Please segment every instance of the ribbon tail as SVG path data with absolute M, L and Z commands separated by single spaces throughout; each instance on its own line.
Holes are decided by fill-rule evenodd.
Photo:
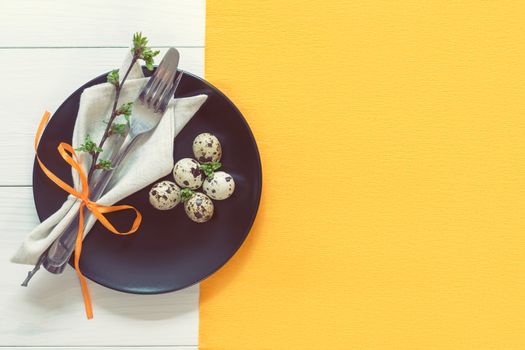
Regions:
M 85 307 L 86 317 L 91 320 L 93 317 L 92 305 L 89 291 L 86 280 L 81 271 L 80 270 L 79 263 L 82 249 L 83 231 L 84 224 L 83 211 L 85 204 L 83 203 L 79 209 L 79 226 L 77 234 L 75 246 L 74 261 L 74 265 L 81 287 Z
M 72 146 L 66 143 L 60 143 L 58 147 L 58 151 L 62 158 L 74 169 L 78 172 L 82 187 L 81 193 L 60 179 L 45 166 L 38 156 L 38 146 L 40 139 L 50 117 L 50 113 L 46 111 L 43 116 L 38 128 L 35 138 L 34 145 L 37 160 L 42 170 L 47 177 L 65 191 L 83 201 L 79 209 L 79 226 L 75 243 L 74 266 L 79 279 L 85 306 L 86 315 L 88 319 L 93 319 L 92 305 L 86 279 L 80 270 L 79 263 L 82 250 L 84 223 L 83 208 L 87 207 L 104 226 L 113 233 L 121 235 L 125 235 L 133 233 L 137 231 L 140 225 L 142 217 L 140 212 L 136 208 L 127 205 L 111 206 L 103 206 L 89 200 L 89 186 L 87 177 Z M 103 214 L 127 209 L 132 209 L 135 213 L 135 218 L 129 231 L 125 232 L 119 232 Z

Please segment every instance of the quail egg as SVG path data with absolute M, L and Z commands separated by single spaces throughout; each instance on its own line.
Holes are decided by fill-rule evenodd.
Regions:
M 173 174 L 175 181 L 179 186 L 192 189 L 198 189 L 202 184 L 204 179 L 204 175 L 200 169 L 200 164 L 196 160 L 189 158 L 183 158 L 176 163 L 173 170 Z
M 206 194 L 211 198 L 215 200 L 223 200 L 229 198 L 233 193 L 235 189 L 235 183 L 232 176 L 227 173 L 222 171 L 218 171 L 211 176 L 205 179 L 203 185 L 203 189 Z
M 192 195 L 184 204 L 185 210 L 188 217 L 193 221 L 199 223 L 203 223 L 211 219 L 213 215 L 214 211 L 214 206 L 212 201 L 209 197 L 202 193 L 197 192 Z
M 201 133 L 194 139 L 193 144 L 193 152 L 197 160 L 203 163 L 217 162 L 221 159 L 222 151 L 221 145 L 217 137 L 210 133 Z
M 168 210 L 173 208 L 180 203 L 181 199 L 180 188 L 174 183 L 170 181 L 163 181 L 154 185 L 151 189 L 149 193 L 149 201 L 153 207 L 159 210 Z

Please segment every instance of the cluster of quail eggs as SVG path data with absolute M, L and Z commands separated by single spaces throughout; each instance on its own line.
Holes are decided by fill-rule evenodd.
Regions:
M 224 171 L 217 171 L 221 165 L 222 147 L 217 137 L 209 133 L 201 133 L 193 141 L 193 151 L 195 158 L 183 158 L 176 163 L 173 169 L 173 175 L 175 182 L 169 181 L 163 181 L 154 185 L 149 192 L 149 199 L 152 206 L 159 210 L 170 210 L 183 201 L 186 214 L 193 222 L 203 223 L 211 219 L 214 212 L 213 200 L 223 200 L 229 198 L 235 190 L 235 183 L 233 177 Z M 195 191 L 202 187 L 204 193 Z

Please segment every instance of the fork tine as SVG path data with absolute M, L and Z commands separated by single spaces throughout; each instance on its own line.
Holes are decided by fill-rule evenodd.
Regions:
M 174 48 L 169 48 L 152 76 L 139 95 L 139 100 L 149 106 L 152 100 L 154 100 L 160 88 L 165 89 L 167 84 L 169 86 L 173 79 L 179 60 L 179 52 Z M 165 85 L 160 85 L 164 82 Z
M 159 83 L 154 86 L 148 93 L 146 97 L 146 101 L 149 108 L 154 109 L 158 102 L 162 97 L 167 90 L 169 90 L 173 83 L 173 80 L 176 73 L 176 69 L 171 71 L 166 69 L 166 70 L 162 72 L 159 78 Z
M 166 85 L 165 80 L 165 74 L 166 74 L 165 70 L 160 70 L 149 88 L 146 92 L 143 102 L 150 106 L 150 104 L 153 99 L 155 94 L 158 90 L 160 86 L 164 86 L 162 84 Z
M 161 92 L 160 90 L 156 96 L 155 101 L 153 102 L 151 107 L 154 111 L 156 113 L 160 111 L 161 109 L 162 103 L 165 98 L 165 97 L 173 88 L 174 84 L 173 77 L 170 82 L 170 84 L 167 84 Z
M 164 113 L 172 97 L 174 97 L 176 91 L 182 79 L 184 73 L 180 72 L 172 86 L 162 97 L 163 98 L 159 99 L 158 103 L 155 107 L 155 112 L 159 112 Z
M 158 83 L 160 78 L 160 74 L 162 70 L 163 69 L 159 67 L 154 71 L 152 76 L 142 90 L 139 96 L 140 101 L 144 103 L 146 103 L 146 97 L 147 93 L 151 91 L 154 85 L 156 86 Z
M 162 81 L 162 85 L 158 86 L 151 99 L 149 102 L 148 106 L 154 110 L 159 103 L 159 102 L 162 98 L 164 96 L 165 92 L 170 90 L 173 84 L 173 79 L 174 77 L 171 73 L 169 76 L 163 77 Z

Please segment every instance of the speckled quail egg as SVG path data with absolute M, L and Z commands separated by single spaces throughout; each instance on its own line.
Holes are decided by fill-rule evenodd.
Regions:
M 232 176 L 227 173 L 222 171 L 218 171 L 211 176 L 205 179 L 203 185 L 203 189 L 206 194 L 210 197 L 215 200 L 223 200 L 229 198 L 233 193 L 235 189 L 235 183 Z
M 193 152 L 197 160 L 203 163 L 216 162 L 220 160 L 222 154 L 222 150 L 221 145 L 217 137 L 212 134 L 208 133 L 201 133 L 194 139 L 193 144 Z
M 180 188 L 174 183 L 170 181 L 163 181 L 154 185 L 151 189 L 149 193 L 149 201 L 153 207 L 159 210 L 168 210 L 173 208 L 181 202 L 181 197 Z
M 189 158 L 183 158 L 176 163 L 173 170 L 173 174 L 175 181 L 179 186 L 192 189 L 198 189 L 202 184 L 204 179 L 204 175 L 200 169 L 200 164 L 196 160 Z
M 214 211 L 214 206 L 212 200 L 207 196 L 205 194 L 196 192 L 184 203 L 185 210 L 188 217 L 193 221 L 199 223 L 203 223 L 211 219 L 213 215 Z

